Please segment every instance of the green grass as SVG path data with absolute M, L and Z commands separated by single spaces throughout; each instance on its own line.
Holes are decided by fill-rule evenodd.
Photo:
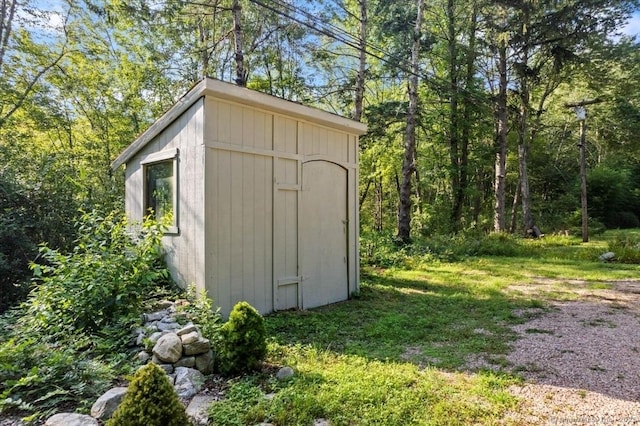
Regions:
M 514 313 L 515 309 L 545 308 L 548 300 L 575 298 L 574 287 L 601 289 L 611 287 L 611 280 L 640 278 L 639 266 L 597 262 L 597 255 L 607 250 L 608 236 L 585 244 L 574 238 L 561 237 L 516 242 L 521 247 L 509 256 L 467 257 L 454 262 L 428 261 L 417 256 L 404 263 L 412 269 L 363 268 L 360 295 L 349 301 L 305 312 L 283 312 L 266 317 L 267 333 L 270 337 L 268 362 L 278 365 L 290 365 L 296 372 L 294 378 L 282 383 L 269 379 L 251 383 L 245 394 L 255 397 L 255 389 L 272 397 L 254 399 L 252 404 L 241 404 L 230 400 L 213 409 L 225 414 L 218 424 L 248 424 L 268 421 L 278 425 L 309 425 L 317 418 L 327 418 L 335 425 L 409 425 L 498 424 L 507 411 L 518 410 L 518 401 L 508 393 L 508 386 L 521 382 L 517 374 L 495 373 L 485 369 L 468 370 L 467 361 L 486 356 L 496 365 L 505 365 L 510 343 L 516 338 L 509 326 L 525 321 Z M 544 330 L 531 329 L 530 333 L 548 333 Z

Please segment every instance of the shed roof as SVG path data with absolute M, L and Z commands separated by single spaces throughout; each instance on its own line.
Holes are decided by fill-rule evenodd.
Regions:
M 204 96 L 209 95 L 219 99 L 224 99 L 240 103 L 244 105 L 252 106 L 334 128 L 358 135 L 366 133 L 367 125 L 344 117 L 256 91 L 207 77 L 200 81 L 171 108 L 128 146 L 111 164 L 113 171 L 127 162 L 148 143 L 181 115 L 199 99 Z

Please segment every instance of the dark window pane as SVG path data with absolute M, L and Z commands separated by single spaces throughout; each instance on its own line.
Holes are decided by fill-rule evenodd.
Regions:
M 173 160 L 164 162 L 157 163 L 146 166 L 146 211 L 151 210 L 156 219 L 160 220 L 165 216 L 173 212 L 174 189 L 173 164 Z

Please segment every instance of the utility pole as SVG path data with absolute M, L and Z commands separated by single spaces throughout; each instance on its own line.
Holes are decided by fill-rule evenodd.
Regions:
M 587 114 L 586 106 L 603 102 L 598 98 L 593 99 L 583 100 L 578 102 L 566 103 L 564 107 L 573 108 L 580 123 L 580 143 L 578 144 L 580 156 L 581 199 L 582 213 L 582 237 L 583 242 L 589 242 L 588 225 L 587 190 L 586 167 L 586 138 L 587 126 L 586 122 Z

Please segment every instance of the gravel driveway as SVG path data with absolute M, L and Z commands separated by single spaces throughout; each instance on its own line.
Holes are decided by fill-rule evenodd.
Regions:
M 511 387 L 511 392 L 522 401 L 516 412 L 510 413 L 504 422 L 522 425 L 640 425 L 640 281 L 622 281 L 599 283 L 538 279 L 531 285 L 511 288 L 515 293 L 541 295 L 549 300 L 550 310 L 536 310 L 515 312 L 531 320 L 514 327 L 520 338 L 513 344 L 513 350 L 507 357 L 509 369 L 525 378 L 525 385 Z

